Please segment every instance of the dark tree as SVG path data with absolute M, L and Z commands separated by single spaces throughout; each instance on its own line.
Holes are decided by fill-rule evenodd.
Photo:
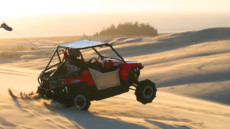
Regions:
M 122 35 L 133 36 L 142 35 L 153 36 L 157 36 L 158 34 L 157 30 L 152 26 L 151 25 L 142 23 L 140 24 L 137 22 L 134 23 L 130 22 L 124 22 L 126 23 L 121 23 L 116 26 L 112 24 L 112 25 L 106 28 L 106 30 L 104 27 L 102 31 L 96 33 L 95 36 L 99 36 L 114 35 Z

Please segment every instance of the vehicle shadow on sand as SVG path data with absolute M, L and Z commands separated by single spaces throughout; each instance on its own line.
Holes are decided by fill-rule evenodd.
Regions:
M 47 107 L 47 109 L 54 113 L 57 113 L 65 117 L 77 127 L 75 128 L 84 129 L 122 129 L 120 128 L 127 129 L 147 129 L 146 127 L 136 124 L 125 122 L 118 119 L 114 119 L 98 116 L 89 111 L 80 111 L 69 108 L 63 108 L 59 109 Z
M 156 121 L 148 120 L 146 120 L 147 122 L 156 126 L 162 129 L 190 129 L 190 127 L 178 125 L 170 125 Z

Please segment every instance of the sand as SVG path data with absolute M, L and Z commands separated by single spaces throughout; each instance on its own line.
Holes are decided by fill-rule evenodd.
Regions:
M 120 128 L 131 129 L 144 129 L 148 128 L 159 129 L 188 129 L 196 128 L 201 129 L 205 128 L 212 129 L 228 129 L 230 126 L 230 74 L 230 28 L 212 28 L 210 29 L 192 31 L 161 35 L 157 37 L 147 37 L 143 36 L 133 37 L 116 36 L 106 37 L 93 37 L 92 40 L 107 42 L 113 44 L 116 50 L 127 60 L 133 60 L 142 62 L 145 67 L 141 72 L 141 79 L 149 78 L 157 84 L 158 91 L 156 99 L 152 103 L 145 105 L 137 102 L 133 91 L 100 101 L 93 101 L 91 106 L 87 112 L 66 108 L 57 102 L 32 99 L 17 99 L 13 98 L 8 94 L 7 89 L 11 87 L 14 93 L 35 91 L 38 85 L 37 80 L 38 75 L 48 62 L 48 60 L 54 50 L 56 45 L 67 41 L 65 39 L 51 40 L 47 39 L 31 40 L 31 42 L 39 46 L 44 54 L 39 55 L 39 51 L 33 49 L 31 45 L 26 42 L 15 40 L 11 42 L 9 40 L 0 42 L 0 104 L 0 128 L 68 128 L 91 129 L 116 129 Z

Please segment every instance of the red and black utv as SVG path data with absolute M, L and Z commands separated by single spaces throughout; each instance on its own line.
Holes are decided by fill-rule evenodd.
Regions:
M 126 92 L 128 92 L 131 87 L 132 86 L 136 88 L 135 92 L 136 98 L 138 101 L 144 104 L 152 102 L 156 95 L 157 90 L 154 83 L 150 80 L 138 81 L 140 71 L 143 67 L 143 64 L 133 61 L 125 61 L 110 44 L 98 42 L 85 40 L 81 41 L 77 41 L 60 45 L 56 49 L 44 71 L 42 71 L 38 78 L 39 85 L 37 92 L 42 97 L 46 99 L 53 99 L 62 103 L 69 107 L 73 106 L 80 110 L 88 110 L 90 105 L 90 101 L 95 100 L 99 100 L 114 96 Z

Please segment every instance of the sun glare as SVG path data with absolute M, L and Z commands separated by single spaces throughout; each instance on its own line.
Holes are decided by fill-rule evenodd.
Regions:
M 202 0 L 204 1 L 196 0 L 167 0 L 156 1 L 154 0 L 142 0 L 141 2 L 138 0 L 125 0 L 127 1 L 119 0 L 114 1 L 102 0 L 86 0 L 82 1 L 76 0 L 35 0 L 37 1 L 31 0 L 5 0 L 1 2 L 0 17 L 5 18 L 19 17 L 26 16 L 40 15 L 53 14 L 84 13 L 107 12 L 129 12 L 152 11 L 162 12 L 181 11 L 213 11 L 211 12 L 220 11 L 230 11 L 230 10 L 226 5 L 230 5 L 230 2 L 223 2 L 223 0 Z
M 29 16 L 34 15 L 55 14 L 70 13 L 74 13 L 105 12 L 117 12 L 142 10 L 146 10 L 146 8 L 152 8 L 151 5 L 145 4 L 147 5 L 144 4 L 140 6 L 138 2 L 133 1 L 129 1 L 131 6 L 127 6 L 127 3 L 123 3 L 125 2 L 120 0 L 115 1 L 111 1 L 101 0 L 97 1 L 87 0 L 82 1 L 72 0 L 38 0 L 40 1 L 22 0 L 18 1 L 12 0 L 8 0 L 0 3 L 4 3 L 4 6 L 1 6 L 0 11 L 0 17 L 14 17 Z
M 230 8 L 227 6 L 230 5 L 230 1 L 222 0 L 157 0 L 92 0 L 0 0 L 1 5 L 0 10 L 0 22 L 5 22 L 26 36 L 30 36 L 65 35 L 78 35 L 84 33 L 94 33 L 102 28 L 111 24 L 117 24 L 121 22 L 130 21 L 146 22 L 152 24 L 158 28 L 160 32 L 172 32 L 190 29 L 218 26 L 229 26 L 229 20 Z M 16 34 L 0 30 L 0 37 L 12 37 Z M 64 23 L 68 23 L 68 27 L 62 25 Z M 45 27 L 46 31 L 43 31 Z

